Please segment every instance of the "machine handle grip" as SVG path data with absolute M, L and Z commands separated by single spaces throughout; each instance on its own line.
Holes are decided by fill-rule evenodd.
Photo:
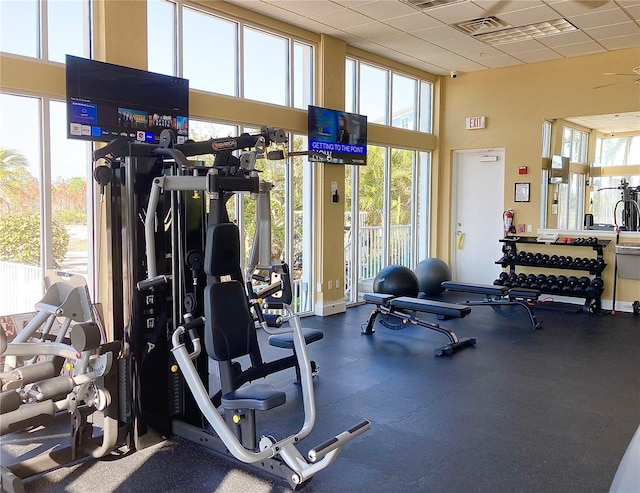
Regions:
M 152 278 L 146 279 L 138 282 L 136 286 L 139 291 L 141 291 L 152 288 L 156 286 L 169 283 L 169 276 L 163 275 L 159 275 Z
M 369 420 L 365 420 L 332 438 L 315 447 L 308 452 L 309 461 L 313 463 L 318 461 L 334 450 L 341 448 L 347 443 L 356 437 L 370 429 L 371 424 Z

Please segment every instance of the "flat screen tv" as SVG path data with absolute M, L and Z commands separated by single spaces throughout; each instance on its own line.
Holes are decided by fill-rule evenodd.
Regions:
M 67 138 L 78 139 L 92 141 L 110 141 L 118 137 L 124 137 L 130 140 L 154 143 L 159 141 L 161 130 L 172 129 L 176 135 L 177 143 L 183 143 L 188 137 L 189 91 L 188 80 L 180 78 L 78 57 L 66 55 L 66 64 Z
M 308 110 L 308 131 L 309 151 L 320 155 L 310 156 L 309 160 L 341 164 L 366 165 L 367 147 L 367 120 L 366 116 L 325 108 L 309 105 Z

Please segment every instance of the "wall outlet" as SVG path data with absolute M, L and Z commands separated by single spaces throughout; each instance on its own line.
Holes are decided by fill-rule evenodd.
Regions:
M 333 284 L 331 280 L 330 279 L 327 283 L 327 289 L 329 290 L 333 289 Z
M 340 287 L 340 279 L 336 279 L 335 284 L 336 289 L 339 289 Z
M 529 224 L 527 226 L 527 232 L 531 233 L 532 231 L 532 226 L 533 225 Z

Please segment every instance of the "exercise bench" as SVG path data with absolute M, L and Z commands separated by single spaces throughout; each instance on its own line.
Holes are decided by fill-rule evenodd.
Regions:
M 377 293 L 364 293 L 364 301 L 377 306 L 370 316 L 366 325 L 362 327 L 362 334 L 371 334 L 375 332 L 374 327 L 376 320 L 383 326 L 392 330 L 401 330 L 412 324 L 444 334 L 449 339 L 449 343 L 434 350 L 436 356 L 450 356 L 456 351 L 467 346 L 473 346 L 477 343 L 475 338 L 469 338 L 459 339 L 454 332 L 438 325 L 428 322 L 417 317 L 416 313 L 425 313 L 447 318 L 463 318 L 471 312 L 470 307 L 462 307 L 456 304 L 405 297 L 397 297 L 393 295 Z
M 457 304 L 480 306 L 484 305 L 491 306 L 498 314 L 509 317 L 513 312 L 506 309 L 507 306 L 519 306 L 523 308 L 528 316 L 531 323 L 531 328 L 535 330 L 542 327 L 542 322 L 538 322 L 534 314 L 528 304 L 531 301 L 537 301 L 541 293 L 539 290 L 524 288 L 510 288 L 506 286 L 496 285 L 488 285 L 472 283 L 466 283 L 451 281 L 446 281 L 441 284 L 445 290 L 484 295 L 486 299 L 460 301 Z M 515 316 L 520 316 L 516 312 Z

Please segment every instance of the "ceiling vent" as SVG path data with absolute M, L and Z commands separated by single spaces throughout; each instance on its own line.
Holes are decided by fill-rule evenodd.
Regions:
M 466 21 L 456 24 L 456 27 L 462 31 L 470 35 L 475 35 L 481 32 L 491 32 L 511 27 L 508 23 L 494 16 L 490 16 L 488 17 L 480 18 Z
M 448 5 L 461 2 L 467 0 L 402 0 L 400 1 L 422 11 L 441 6 Z

